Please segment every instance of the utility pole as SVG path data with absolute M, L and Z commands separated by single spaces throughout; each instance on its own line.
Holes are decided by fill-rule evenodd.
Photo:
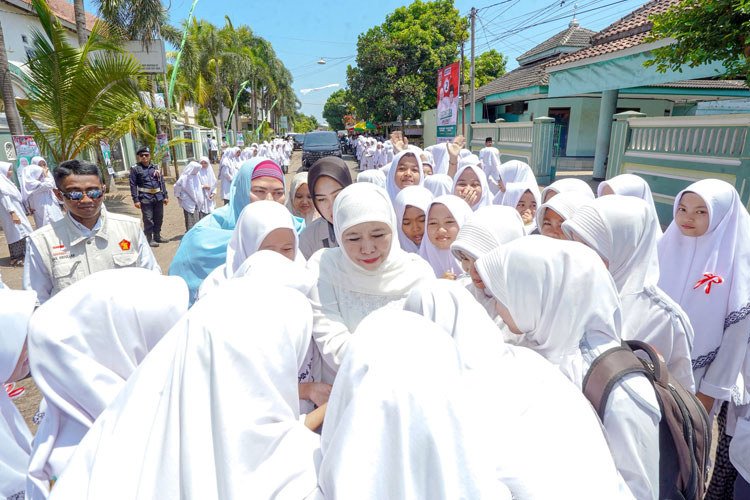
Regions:
M 475 31 L 477 11 L 476 8 L 472 7 L 470 15 L 471 21 L 471 45 L 470 78 L 470 120 L 472 124 L 475 123 L 475 49 Z

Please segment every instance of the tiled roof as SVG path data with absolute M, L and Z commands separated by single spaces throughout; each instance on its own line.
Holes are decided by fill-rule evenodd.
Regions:
M 478 100 L 490 95 L 505 92 L 536 86 L 548 85 L 549 81 L 549 74 L 546 73 L 542 64 L 525 67 L 521 67 L 509 72 L 479 88 L 475 92 L 475 99 Z
M 558 47 L 588 47 L 591 42 L 591 37 L 597 32 L 579 27 L 578 23 L 571 23 L 569 28 L 557 34 L 526 52 L 516 59 L 519 60 L 527 59 Z
M 66 21 L 75 26 L 75 16 L 74 5 L 66 0 L 46 0 L 53 14 L 62 20 Z M 90 32 L 98 18 L 89 12 L 85 12 L 86 22 L 86 27 Z M 33 10 L 30 1 L 22 0 L 24 3 L 28 4 L 28 9 Z
M 680 2 L 680 0 L 652 0 L 609 26 L 593 36 L 591 46 L 572 53 L 547 64 L 547 67 L 555 66 L 624 50 L 642 44 L 652 28 L 652 24 L 648 17 L 666 12 L 670 7 Z
M 698 79 L 696 80 L 691 80 L 679 81 L 661 84 L 650 85 L 647 87 L 678 88 L 701 89 L 714 89 L 737 90 L 748 90 L 745 80 L 706 80 Z

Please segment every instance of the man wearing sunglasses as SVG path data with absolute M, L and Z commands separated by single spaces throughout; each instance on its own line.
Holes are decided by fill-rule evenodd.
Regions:
M 61 290 L 95 272 L 122 267 L 141 267 L 161 272 L 142 230 L 138 219 L 106 211 L 103 206 L 104 188 L 98 166 L 89 162 L 78 160 L 69 160 L 59 164 L 52 172 L 57 188 L 53 193 L 64 203 L 67 213 L 63 218 L 34 231 L 28 238 L 23 278 L 24 289 L 36 291 L 40 304 Z
M 131 194 L 135 207 L 142 211 L 143 223 L 143 229 L 150 246 L 157 247 L 161 244 L 169 241 L 161 237 L 164 205 L 168 204 L 168 197 L 164 179 L 157 166 L 151 163 L 150 151 L 148 147 L 142 147 L 137 151 L 138 163 L 131 168 L 129 177 Z

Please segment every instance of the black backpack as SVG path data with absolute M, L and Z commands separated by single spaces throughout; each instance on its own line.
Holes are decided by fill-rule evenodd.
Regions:
M 603 422 L 604 412 L 609 395 L 615 384 L 624 376 L 633 373 L 643 373 L 652 383 L 659 403 L 662 416 L 659 427 L 660 469 L 659 499 L 664 500 L 701 500 L 705 493 L 707 471 L 709 460 L 711 432 L 706 411 L 699 400 L 670 374 L 663 359 L 657 351 L 648 344 L 640 341 L 625 341 L 622 346 L 610 349 L 595 359 L 583 381 L 583 391 Z M 650 360 L 640 359 L 633 351 L 643 351 Z

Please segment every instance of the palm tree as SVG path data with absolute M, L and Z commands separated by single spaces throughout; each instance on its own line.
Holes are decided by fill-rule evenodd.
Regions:
M 17 107 L 11 81 L 10 69 L 5 46 L 2 27 L 0 24 L 0 73 L 2 80 L 0 84 L 0 94 L 1 92 L 6 116 L 11 135 L 23 135 L 24 131 L 22 123 Z
M 32 132 L 42 151 L 52 157 L 56 163 L 79 156 L 88 147 L 98 148 L 100 139 L 120 138 L 114 134 L 122 127 L 121 122 L 127 114 L 143 106 L 140 95 L 142 75 L 138 61 L 121 49 L 118 39 L 110 33 L 105 23 L 97 21 L 83 47 L 77 48 L 70 45 L 65 28 L 51 12 L 45 0 L 31 0 L 42 27 L 42 32 L 33 28 L 31 43 L 34 56 L 28 63 L 28 100 L 18 108 L 27 130 Z
M 79 47 L 83 47 L 85 44 L 87 39 L 86 30 L 86 22 L 84 4 L 83 0 L 74 0 L 74 10 L 76 29 Z

